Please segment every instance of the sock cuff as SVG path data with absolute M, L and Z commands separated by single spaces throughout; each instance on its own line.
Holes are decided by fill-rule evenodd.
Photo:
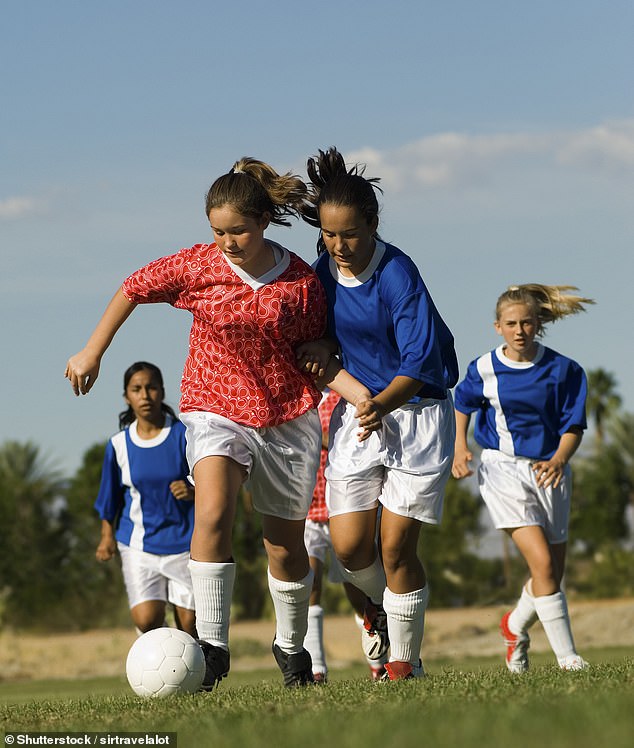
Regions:
M 423 588 L 402 594 L 393 593 L 390 589 L 386 587 L 384 595 L 383 605 L 387 614 L 400 619 L 419 615 L 426 610 L 429 600 L 429 584 Z
M 296 600 L 299 592 L 301 598 L 305 597 L 300 593 L 304 592 L 307 598 L 310 597 L 314 578 L 314 573 L 311 568 L 308 574 L 303 579 L 296 581 L 286 581 L 280 580 L 272 576 L 269 568 L 267 568 L 267 573 L 269 588 L 272 592 L 276 593 L 281 596 L 290 595 L 289 599 Z
M 560 591 L 551 595 L 534 597 L 535 607 L 540 621 L 549 621 L 565 617 L 568 615 L 566 598 L 564 592 Z
M 322 605 L 309 605 L 308 612 L 309 617 L 315 617 L 315 618 L 323 616 L 324 611 Z
M 188 562 L 188 567 L 191 577 L 231 580 L 235 579 L 236 571 L 236 564 L 232 562 L 228 563 L 200 562 L 190 558 Z

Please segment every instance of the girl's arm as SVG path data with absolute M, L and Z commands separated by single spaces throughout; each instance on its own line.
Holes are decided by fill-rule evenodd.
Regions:
M 378 429 L 384 416 L 388 413 L 400 407 L 409 401 L 411 397 L 421 390 L 423 383 L 410 377 L 399 375 L 394 378 L 386 388 L 375 396 L 359 404 L 357 411 L 360 425 L 365 429 L 374 430 Z
M 110 302 L 86 345 L 83 349 L 68 360 L 65 371 L 65 377 L 69 380 L 75 395 L 88 393 L 98 377 L 101 359 L 119 329 L 136 307 L 136 303 L 130 302 L 120 288 Z
M 114 557 L 116 550 L 116 542 L 112 523 L 102 518 L 101 533 L 100 541 L 96 550 L 96 556 L 97 560 L 102 562 L 107 561 Z
M 337 353 L 338 349 L 337 343 L 333 340 L 329 338 L 323 338 L 317 340 L 307 341 L 299 345 L 296 349 L 297 365 L 300 370 L 320 378 L 324 377 L 328 365 L 332 356 Z
M 171 492 L 175 499 L 186 501 L 194 501 L 194 488 L 185 480 L 178 480 L 170 483 L 169 487 Z
M 558 448 L 554 454 L 549 460 L 539 461 L 533 463 L 532 468 L 537 476 L 537 485 L 545 487 L 551 486 L 555 488 L 559 485 L 563 477 L 564 472 L 564 468 L 578 448 L 581 442 L 583 434 L 583 430 L 578 427 L 570 427 L 572 428 L 561 436 Z
M 467 438 L 470 416 L 455 409 L 456 429 L 455 450 L 452 468 L 452 475 L 457 479 L 466 478 L 474 473 L 469 464 L 473 459 L 473 455 L 468 446 Z

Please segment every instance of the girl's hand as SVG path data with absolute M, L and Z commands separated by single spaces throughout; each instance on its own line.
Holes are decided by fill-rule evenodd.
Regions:
M 302 343 L 297 347 L 296 352 L 297 364 L 299 369 L 316 377 L 323 377 L 332 354 L 330 348 L 324 342 L 317 340 Z
M 546 488 L 551 487 L 556 488 L 560 483 L 564 474 L 565 463 L 559 460 L 552 458 L 547 461 L 540 461 L 533 463 L 532 468 L 537 477 L 537 486 Z
M 192 501 L 194 497 L 194 493 L 192 487 L 184 480 L 178 480 L 170 483 L 169 487 L 172 494 L 177 500 Z
M 95 553 L 96 559 L 100 562 L 105 562 L 113 558 L 116 552 L 116 542 L 113 536 L 102 537 Z
M 453 478 L 460 479 L 473 475 L 473 470 L 470 465 L 470 464 L 473 459 L 473 455 L 469 449 L 457 447 L 455 451 L 452 469 Z
M 359 419 L 359 423 L 361 430 L 358 434 L 358 440 L 361 442 L 369 438 L 372 432 L 377 431 L 381 429 L 384 412 L 381 406 L 369 397 L 363 395 L 353 403 L 356 407 L 355 416 Z
M 101 358 L 87 349 L 83 349 L 68 360 L 64 374 L 65 378 L 69 379 L 71 386 L 76 396 L 80 394 L 87 394 L 92 387 L 98 376 L 100 367 L 100 362 Z

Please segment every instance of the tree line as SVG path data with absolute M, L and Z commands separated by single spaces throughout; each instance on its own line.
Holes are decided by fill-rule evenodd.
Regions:
M 119 567 L 116 563 L 98 564 L 94 554 L 101 525 L 92 507 L 99 487 L 105 442 L 93 445 L 84 453 L 79 469 L 69 479 L 30 442 L 7 441 L 0 446 L 0 513 L 4 534 L 0 559 L 0 626 L 72 630 L 115 625 L 128 625 L 127 603 Z M 609 597 L 634 594 L 631 530 L 627 513 L 634 513 L 634 414 L 624 412 L 614 376 L 603 369 L 588 371 L 588 415 L 592 428 L 573 464 L 574 479 L 570 529 L 570 558 L 566 582 L 569 597 Z M 432 588 L 432 606 L 479 605 L 508 602 L 526 570 L 506 543 L 500 558 L 487 558 L 477 551 L 481 531 L 482 503 L 475 487 L 451 479 L 446 490 L 444 518 L 439 527 L 423 526 L 419 550 L 427 568 Z M 266 581 L 266 558 L 262 547 L 260 522 L 246 492 L 241 498 L 234 529 L 234 543 L 238 570 L 232 615 L 234 619 L 272 616 Z M 339 585 L 326 585 L 323 604 L 329 613 L 344 613 L 350 610 Z

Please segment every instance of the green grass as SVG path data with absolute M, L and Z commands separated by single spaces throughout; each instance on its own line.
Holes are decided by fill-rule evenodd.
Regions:
M 564 674 L 552 664 L 552 658 L 535 656 L 531 673 L 518 677 L 507 673 L 497 659 L 473 659 L 459 663 L 429 662 L 427 679 L 373 685 L 362 667 L 332 673 L 328 686 L 294 690 L 283 689 L 279 674 L 271 670 L 245 673 L 235 672 L 213 693 L 159 700 L 145 700 L 133 696 L 124 679 L 0 683 L 0 727 L 6 731 L 84 731 L 177 732 L 179 748 L 206 746 L 233 748 L 323 746 L 327 748 L 410 747 L 485 746 L 489 748 L 555 747 L 560 748 L 619 748 L 632 745 L 634 690 L 634 651 L 617 649 L 583 652 L 594 663 L 588 671 Z

